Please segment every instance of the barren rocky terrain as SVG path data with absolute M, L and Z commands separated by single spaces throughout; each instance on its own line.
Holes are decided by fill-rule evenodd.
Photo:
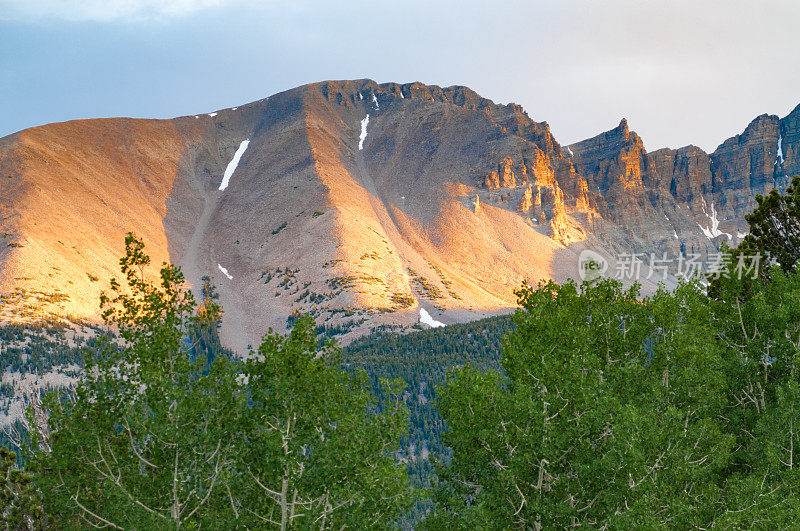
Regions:
M 284 329 L 289 315 L 308 311 L 347 341 L 379 325 L 411 326 L 419 321 L 421 308 L 445 325 L 510 310 L 517 302 L 513 291 L 524 282 L 577 277 L 579 252 L 589 248 L 611 259 L 621 253 L 640 253 L 646 263 L 648 255 L 714 254 L 723 241 L 733 245 L 748 231 L 744 216 L 755 205 L 755 195 L 785 186 L 792 174 L 800 173 L 800 106 L 784 118 L 763 114 L 709 155 L 695 146 L 649 151 L 625 120 L 609 131 L 570 146 L 559 145 L 545 122 L 535 122 L 519 105 L 497 105 L 467 88 L 357 81 L 326 81 L 297 88 L 239 107 L 169 120 L 111 119 L 83 120 L 37 127 L 0 139 L 0 293 L 51 293 L 49 311 L 92 320 L 98 317 L 97 297 L 117 272 L 126 232 L 133 231 L 143 238 L 155 264 L 168 260 L 181 265 L 189 283 L 196 287 L 205 274 L 213 278 L 224 308 L 223 340 L 241 351 L 271 328 Z M 30 315 L 6 313 L 5 319 L 29 319 Z M 652 290 L 658 278 L 644 280 Z

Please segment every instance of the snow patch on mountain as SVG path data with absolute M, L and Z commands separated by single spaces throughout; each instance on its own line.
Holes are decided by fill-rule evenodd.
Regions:
M 780 135 L 778 140 L 777 147 L 777 155 L 775 164 L 779 164 L 777 163 L 780 162 L 780 164 L 784 164 L 784 157 L 782 149 L 782 135 Z
M 724 235 L 730 240 L 734 237 L 730 234 L 719 230 L 719 221 L 717 217 L 717 213 L 713 202 L 711 205 L 711 215 L 707 215 L 711 223 L 710 227 L 705 227 L 698 223 L 699 226 L 706 237 L 710 239 L 713 239 L 718 237 Z
M 369 122 L 369 114 L 367 114 L 365 118 L 361 121 L 361 131 L 360 133 L 358 149 L 363 151 L 363 143 L 366 138 L 367 134 L 367 126 Z
M 225 190 L 228 186 L 230 179 L 238 166 L 238 165 L 243 154 L 249 145 L 250 139 L 242 141 L 234 155 L 234 156 L 227 166 L 220 185 L 219 190 Z
M 375 94 L 373 92 L 372 96 L 372 100 L 376 107 L 376 109 L 379 109 L 379 103 Z
M 435 320 L 432 317 L 424 308 L 420 308 L 420 323 L 427 325 L 432 328 L 443 327 L 445 326 L 445 324 Z
M 221 272 L 230 280 L 234 279 L 233 278 L 233 276 L 228 273 L 227 269 L 220 264 L 218 264 L 218 267 Z

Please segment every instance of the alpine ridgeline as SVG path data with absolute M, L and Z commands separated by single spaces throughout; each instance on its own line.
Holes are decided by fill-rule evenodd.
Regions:
M 784 187 L 800 167 L 800 105 L 784 119 L 764 114 L 709 155 L 695 146 L 646 152 L 641 139 L 624 120 L 615 129 L 569 146 L 560 146 L 544 122 L 534 122 L 518 104 L 498 105 L 467 88 L 357 81 L 327 81 L 304 86 L 246 105 L 207 114 L 163 120 L 117 118 L 73 121 L 32 128 L 0 139 L 0 289 L 8 303 L 33 297 L 41 311 L 91 319 L 98 315 L 98 297 L 116 271 L 128 230 L 143 238 L 154 261 L 179 263 L 193 287 L 210 275 L 225 310 L 222 338 L 240 350 L 270 327 L 281 331 L 298 312 L 312 312 L 318 323 L 347 340 L 379 325 L 462 322 L 515 307 L 514 291 L 524 281 L 577 277 L 579 253 L 587 248 L 611 259 L 621 253 L 715 254 L 723 241 L 733 245 L 748 231 L 744 216 L 755 206 L 755 195 Z M 31 318 L 39 313 L 15 311 L 6 303 L 5 318 Z

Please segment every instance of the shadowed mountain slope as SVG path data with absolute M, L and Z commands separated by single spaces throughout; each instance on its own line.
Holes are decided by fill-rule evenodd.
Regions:
M 754 205 L 754 195 L 785 184 L 789 175 L 800 168 L 800 109 L 781 120 L 765 114 L 710 155 L 694 147 L 646 152 L 641 139 L 623 121 L 616 129 L 562 149 L 545 123 L 532 121 L 519 105 L 497 105 L 467 88 L 356 81 L 328 81 L 296 88 L 247 105 L 203 115 L 164 120 L 109 119 L 76 121 L 28 129 L 0 140 L 0 292 L 24 291 L 63 294 L 48 310 L 96 319 L 98 295 L 115 273 L 127 230 L 141 235 L 156 263 L 167 260 L 180 264 L 193 287 L 207 274 L 218 287 L 224 309 L 223 340 L 241 351 L 270 327 L 282 329 L 291 315 L 304 310 L 347 340 L 379 324 L 407 326 L 418 322 L 421 308 L 443 323 L 461 322 L 508 310 L 515 305 L 514 291 L 521 283 L 577 276 L 577 254 L 587 247 L 603 253 L 714 252 L 723 239 L 734 240 L 747 229 L 742 216 Z

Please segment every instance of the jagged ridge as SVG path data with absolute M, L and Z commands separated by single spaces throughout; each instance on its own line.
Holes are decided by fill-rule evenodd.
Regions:
M 766 115 L 756 118 L 742 134 L 727 140 L 710 156 L 694 146 L 648 152 L 624 119 L 616 129 L 563 148 L 552 135 L 546 122 L 534 122 L 518 104 L 498 105 L 467 88 L 357 81 L 325 81 L 300 87 L 236 108 L 170 120 L 89 120 L 42 126 L 0 139 L 0 210 L 4 239 L 0 252 L 0 290 L 61 290 L 70 300 L 60 303 L 65 313 L 96 318 L 98 293 L 115 273 L 125 231 L 141 233 L 155 258 L 181 264 L 192 286 L 208 274 L 218 286 L 226 312 L 223 337 L 241 350 L 270 327 L 281 328 L 295 311 L 311 311 L 320 322 L 352 338 L 378 324 L 414 324 L 422 306 L 443 322 L 465 321 L 515 306 L 514 290 L 522 282 L 577 275 L 577 253 L 587 247 L 606 253 L 713 252 L 729 234 L 732 241 L 747 229 L 742 216 L 752 207 L 755 195 L 784 185 L 791 173 L 799 171 L 800 106 L 784 119 Z M 226 190 L 218 190 L 224 169 L 244 139 L 250 142 Z

